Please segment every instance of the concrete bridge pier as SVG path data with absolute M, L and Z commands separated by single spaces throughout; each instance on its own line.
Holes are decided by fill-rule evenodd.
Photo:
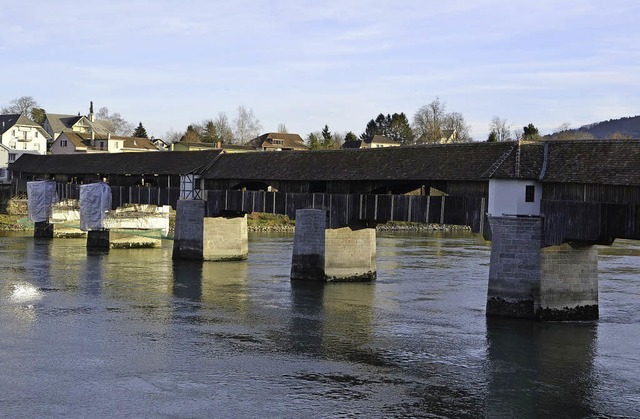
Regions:
M 327 211 L 317 209 L 303 209 L 296 211 L 296 222 L 292 260 L 291 275 L 291 280 L 338 281 L 370 281 L 376 279 L 376 231 L 374 227 L 369 227 L 364 222 L 359 224 L 355 223 L 349 226 L 335 229 L 327 228 Z
M 499 316 L 528 318 L 542 320 L 593 320 L 598 318 L 598 302 L 597 247 L 593 245 L 577 245 L 565 244 L 543 248 L 543 232 L 542 217 L 491 216 L 492 242 L 488 290 L 486 312 L 487 316 Z
M 246 260 L 248 256 L 248 231 L 246 214 L 238 215 L 230 215 L 214 217 L 205 217 L 206 209 L 204 200 L 188 200 L 178 200 L 176 211 L 176 219 L 173 250 L 173 259 L 184 259 L 208 261 L 223 261 Z

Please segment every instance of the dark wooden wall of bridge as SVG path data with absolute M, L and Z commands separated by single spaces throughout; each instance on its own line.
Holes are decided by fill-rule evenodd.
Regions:
M 565 242 L 578 242 L 604 244 L 611 244 L 616 238 L 627 239 L 640 239 L 640 187 L 625 185 L 599 185 L 562 183 L 544 183 L 543 198 L 541 205 L 541 212 L 544 219 L 544 239 L 545 245 L 556 245 Z
M 473 232 L 482 232 L 487 223 L 485 219 L 486 199 L 481 197 L 467 197 L 399 195 L 341 194 L 304 194 L 258 191 L 208 190 L 206 194 L 208 216 L 216 216 L 231 212 L 249 213 L 256 212 L 286 215 L 291 219 L 295 219 L 296 209 L 322 209 L 327 211 L 330 227 L 335 228 L 346 226 L 356 221 L 365 221 L 375 223 L 384 223 L 392 221 L 462 225 L 470 226 Z
M 303 194 L 314 193 L 343 194 L 391 194 L 400 195 L 412 192 L 426 191 L 426 195 L 431 187 L 450 195 L 461 196 L 488 197 L 488 184 L 487 180 L 477 181 L 397 180 L 364 180 L 318 181 L 266 180 L 262 179 L 254 180 L 239 180 L 233 179 L 221 180 L 205 179 L 204 188 L 208 190 L 261 190 L 266 191 L 270 187 L 281 193 L 299 193 Z

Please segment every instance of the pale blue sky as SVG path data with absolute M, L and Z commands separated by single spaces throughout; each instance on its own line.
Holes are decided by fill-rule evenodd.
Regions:
M 369 120 L 382 113 L 404 112 L 411 119 L 418 108 L 439 97 L 450 111 L 462 112 L 476 140 L 486 140 L 490 119 L 497 115 L 519 128 L 531 122 L 544 134 L 567 122 L 576 127 L 591 122 L 640 114 L 640 2 L 635 0 L 571 1 L 556 0 L 382 1 L 351 0 L 311 1 L 112 0 L 102 1 L 47 1 L 3 2 L 0 12 L 0 50 L 2 54 L 0 104 L 6 104 L 15 97 L 31 95 L 50 113 L 86 113 L 92 99 L 96 109 L 105 106 L 136 124 L 141 121 L 151 136 L 162 137 L 169 130 L 183 131 L 187 125 L 225 112 L 232 121 L 240 104 L 251 109 L 266 131 L 275 131 L 280 122 L 304 137 L 328 124 L 333 132 L 354 131 L 359 136 Z

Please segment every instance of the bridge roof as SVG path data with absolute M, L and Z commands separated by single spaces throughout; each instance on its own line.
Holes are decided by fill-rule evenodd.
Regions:
M 542 182 L 575 183 L 581 183 L 611 185 L 640 185 L 640 140 L 586 140 L 564 141 L 558 140 L 548 142 L 547 164 L 543 174 Z
M 490 176 L 492 165 L 504 156 L 514 155 L 503 162 L 502 175 L 507 176 L 507 166 L 511 160 L 516 161 L 513 151 L 514 143 L 484 143 L 444 144 L 383 148 L 246 153 L 238 154 L 223 154 L 202 176 L 207 179 L 268 180 L 330 181 L 351 180 L 442 180 L 480 181 Z
M 38 155 L 24 154 L 8 167 L 10 171 L 34 174 L 63 174 L 72 175 L 92 173 L 109 174 L 126 174 L 139 175 L 144 174 L 175 175 L 196 173 L 207 167 L 222 152 L 219 150 L 209 150 L 205 151 L 169 152 L 100 153 L 59 155 Z

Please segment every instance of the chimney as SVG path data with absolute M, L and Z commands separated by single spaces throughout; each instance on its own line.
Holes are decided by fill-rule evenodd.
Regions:
M 95 139 L 95 133 L 92 129 L 91 133 L 91 137 L 92 143 Z
M 93 103 L 91 100 L 90 105 L 90 106 L 88 118 L 90 122 L 95 122 L 95 118 L 93 110 Z
M 111 133 L 109 133 L 111 132 L 107 133 L 107 140 L 110 140 L 111 138 Z
M 220 149 L 222 148 L 222 143 L 223 142 L 219 141 L 217 143 L 217 148 Z

